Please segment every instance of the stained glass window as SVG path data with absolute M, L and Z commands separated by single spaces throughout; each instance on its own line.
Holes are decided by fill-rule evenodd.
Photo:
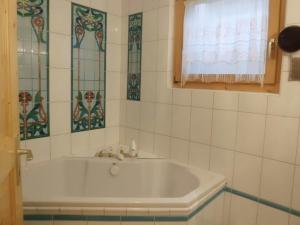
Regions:
M 142 25 L 143 13 L 138 13 L 129 16 L 128 33 L 128 64 L 127 97 L 128 100 L 132 100 L 139 101 L 141 93 L 141 68 L 142 46 Z
M 106 65 L 106 13 L 98 10 L 76 4 L 72 4 L 72 132 L 77 132 L 102 128 L 105 128 L 105 87 Z
M 49 136 L 49 104 L 48 81 L 49 64 L 48 49 L 48 43 L 49 39 L 48 30 L 48 16 L 48 0 L 18 0 L 17 3 L 18 25 L 18 52 L 19 74 L 19 86 L 20 128 L 20 134 L 21 140 L 31 139 L 36 138 Z

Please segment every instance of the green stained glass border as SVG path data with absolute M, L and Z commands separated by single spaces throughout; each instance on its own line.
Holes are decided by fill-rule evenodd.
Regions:
M 50 132 L 49 81 L 49 0 L 33 0 L 29 2 L 17 0 L 18 28 L 18 60 L 19 72 L 18 70 L 20 89 L 19 95 L 20 113 L 20 140 L 27 140 L 41 138 L 50 136 Z M 30 65 L 25 65 L 24 61 L 28 61 L 28 57 L 25 56 L 25 41 L 31 45 L 31 61 Z M 26 25 L 31 27 L 30 31 L 21 26 L 20 21 L 25 24 L 25 18 L 30 18 L 31 22 Z M 34 55 L 35 49 L 32 47 L 38 44 L 38 54 Z M 23 69 L 26 67 L 26 69 L 32 71 L 28 74 L 24 73 Z M 31 37 L 31 42 L 24 36 L 29 34 Z M 38 76 L 35 76 L 33 71 L 37 69 Z M 28 83 L 31 83 L 31 88 L 28 87 Z M 35 42 L 32 38 L 33 35 L 36 39 Z M 37 59 L 33 60 L 35 56 Z
M 106 56 L 107 34 L 107 13 L 93 8 L 74 3 L 72 3 L 71 12 L 72 17 L 71 28 L 71 107 L 71 129 L 72 133 L 105 128 L 106 108 Z M 93 56 L 82 60 L 75 50 L 82 49 L 81 46 L 83 45 L 84 39 L 89 34 L 86 32 L 94 32 L 94 46 L 98 46 L 99 52 L 99 60 L 97 61 Z M 97 62 L 99 67 L 99 73 L 95 75 L 93 80 L 80 79 L 81 71 L 78 66 L 74 62 L 76 56 L 79 64 L 83 61 Z M 82 88 L 78 85 L 76 90 L 76 82 L 85 84 L 82 86 L 93 86 L 93 88 Z M 89 72 L 91 68 L 85 67 L 84 68 L 83 75 Z M 99 82 L 99 87 L 95 88 L 95 83 Z M 81 32 L 85 33 L 81 36 Z M 76 75 L 78 76 L 76 81 Z M 88 117 L 83 115 L 89 115 Z
M 128 62 L 127 85 L 127 100 L 140 101 L 141 97 L 141 71 L 142 49 L 142 39 L 143 17 L 143 13 L 138 13 L 129 15 L 128 20 Z

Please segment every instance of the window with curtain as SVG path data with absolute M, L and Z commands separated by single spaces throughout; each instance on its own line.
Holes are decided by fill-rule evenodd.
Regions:
M 176 7 L 176 15 L 175 54 L 181 54 L 174 57 L 174 63 L 175 81 L 180 82 L 182 87 L 197 82 L 203 86 L 208 85 L 217 84 L 221 87 L 238 84 L 243 85 L 255 85 L 255 89 L 265 90 L 264 86 L 267 85 L 267 91 L 276 92 L 277 88 L 270 89 L 270 85 L 276 86 L 277 74 L 277 61 L 280 59 L 281 55 L 276 47 L 276 38 L 280 29 L 282 24 L 280 20 L 283 5 L 281 0 L 177 0 Z

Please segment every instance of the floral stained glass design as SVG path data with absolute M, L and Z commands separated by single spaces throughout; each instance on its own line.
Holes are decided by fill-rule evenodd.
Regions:
M 19 94 L 20 120 L 20 134 L 21 140 L 31 139 L 49 136 L 49 107 L 48 78 L 49 68 L 48 45 L 49 38 L 48 31 L 48 23 L 49 17 L 47 0 L 17 0 L 18 29 L 18 48 L 19 84 L 20 90 Z
M 105 128 L 105 90 L 106 62 L 106 13 L 98 10 L 76 4 L 72 4 L 72 132 L 76 132 Z
M 142 46 L 142 27 L 143 13 L 138 13 L 129 16 L 128 40 L 128 60 L 127 93 L 127 99 L 130 100 L 139 101 L 141 93 L 141 68 Z

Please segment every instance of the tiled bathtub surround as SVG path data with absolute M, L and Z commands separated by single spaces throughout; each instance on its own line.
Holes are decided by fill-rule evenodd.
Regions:
M 125 88 L 121 87 L 122 92 L 121 113 L 121 127 L 120 139 L 121 143 L 129 144 L 131 139 L 136 139 L 141 150 L 156 153 L 179 161 L 223 174 L 228 178 L 228 186 L 247 194 L 285 207 L 289 209 L 300 210 L 300 171 L 300 137 L 299 133 L 300 107 L 300 84 L 296 82 L 288 82 L 289 63 L 287 55 L 283 58 L 281 82 L 281 90 L 279 95 L 201 90 L 171 89 L 174 0 L 160 1 L 150 1 L 128 0 L 128 14 L 143 11 L 144 16 L 141 102 L 132 102 L 126 101 Z M 300 223 L 300 219 L 288 211 L 282 211 L 257 202 L 226 193 L 225 197 L 226 201 L 224 224 L 257 224 L 262 225 L 266 224 L 295 225 Z M 300 7 L 298 0 L 287 0 L 286 25 L 300 24 L 300 18 L 295 9 Z M 124 40 L 122 49 L 126 49 L 127 40 Z M 122 80 L 126 80 L 124 66 Z M 122 58 L 125 66 L 126 59 Z M 123 23 L 127 22 L 124 16 Z
M 121 53 L 122 4 L 122 0 L 73 0 L 49 0 L 49 42 L 49 55 L 50 59 L 49 88 L 50 127 L 51 137 L 36 139 L 22 142 L 23 147 L 32 149 L 34 153 L 34 162 L 41 161 L 68 155 L 93 155 L 98 148 L 110 145 L 117 144 L 119 140 L 120 89 Z M 71 134 L 71 3 L 76 3 L 102 11 L 107 12 L 107 53 L 106 76 L 106 128 L 102 129 Z

